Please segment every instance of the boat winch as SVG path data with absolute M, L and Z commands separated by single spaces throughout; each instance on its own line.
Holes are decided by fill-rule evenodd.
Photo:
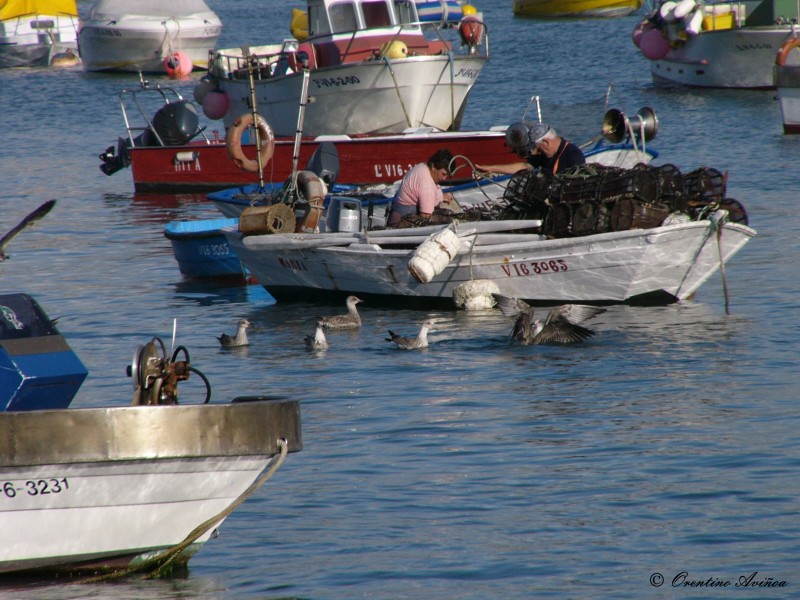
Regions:
M 199 371 L 190 365 L 189 353 L 184 346 L 177 346 L 169 359 L 164 342 L 159 337 L 153 337 L 150 342 L 138 348 L 127 370 L 127 375 L 132 378 L 134 389 L 133 405 L 173 405 L 178 404 L 178 386 L 179 382 L 188 380 L 191 372 L 197 373 L 206 385 L 206 397 L 204 403 L 208 403 L 211 395 L 209 380 Z M 184 360 L 177 361 L 179 355 L 183 355 Z

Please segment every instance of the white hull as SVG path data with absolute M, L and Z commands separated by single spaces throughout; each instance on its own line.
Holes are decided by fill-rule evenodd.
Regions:
M 310 71 L 309 100 L 305 110 L 303 134 L 309 136 L 329 134 L 400 133 L 407 128 L 426 127 L 447 130 L 457 123 L 470 91 L 487 60 L 484 56 L 455 56 L 452 61 L 446 56 L 420 56 L 390 61 L 367 61 L 321 68 Z M 303 76 L 300 72 L 255 82 L 258 112 L 267 119 L 277 136 L 295 136 L 297 126 Z M 236 118 L 251 111 L 247 103 L 250 97 L 248 79 L 219 79 L 219 85 L 229 98 L 230 106 L 224 120 L 226 128 L 230 126 Z
M 654 79 L 693 87 L 766 89 L 774 87 L 772 69 L 776 54 L 782 43 L 792 33 L 789 24 L 780 26 L 756 27 L 710 31 L 704 31 L 688 38 L 685 44 L 669 51 L 665 58 L 651 62 L 651 72 Z
M 164 61 L 174 50 L 187 53 L 195 69 L 207 69 L 209 52 L 213 51 L 222 29 L 222 23 L 212 12 L 201 16 L 166 20 L 162 17 L 129 16 L 109 24 L 108 19 L 83 21 L 78 38 L 78 45 L 84 68 L 90 71 L 156 72 L 162 74 L 165 70 Z
M 784 65 L 782 66 L 775 66 L 775 79 L 781 111 L 784 133 L 789 134 L 796 134 L 800 133 L 800 65 Z
M 572 238 L 547 240 L 535 234 L 481 233 L 471 252 L 472 236 L 461 239 L 460 251 L 441 272 L 428 283 L 419 283 L 409 272 L 408 265 L 414 251 L 424 239 L 411 239 L 398 246 L 397 239 L 380 236 L 408 235 L 389 230 L 347 237 L 342 234 L 328 234 L 327 243 L 324 236 L 281 234 L 242 237 L 239 232 L 225 230 L 229 243 L 258 281 L 276 298 L 307 290 L 435 299 L 449 299 L 458 285 L 473 280 L 494 281 L 502 294 L 535 301 L 582 302 L 625 302 L 645 295 L 664 294 L 673 299 L 683 299 L 690 295 L 719 268 L 717 236 L 709 220 L 642 230 L 631 230 Z M 754 230 L 739 224 L 725 224 L 720 239 L 723 260 L 727 261 L 755 234 Z M 464 232 L 483 223 L 462 223 L 458 228 Z M 487 226 L 500 227 L 501 223 L 488 221 Z M 509 230 L 515 222 L 505 222 Z
M 13 18 L 0 22 L 0 68 L 19 67 L 48 66 L 53 55 L 68 49 L 77 49 L 78 18 L 69 16 L 41 15 Z
M 277 437 L 286 437 L 295 450 L 300 449 L 299 409 L 296 403 L 252 402 L 222 405 L 150 406 L 104 409 L 72 409 L 0 414 L 0 528 L 4 540 L 0 547 L 0 573 L 36 569 L 95 569 L 127 563 L 145 554 L 166 549 L 182 542 L 198 525 L 222 512 L 256 480 L 277 450 Z M 215 530 L 214 525 L 191 545 L 183 560 L 199 549 Z

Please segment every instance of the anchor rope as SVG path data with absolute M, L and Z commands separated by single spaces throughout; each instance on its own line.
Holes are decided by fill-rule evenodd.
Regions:
M 283 463 L 288 452 L 288 441 L 284 438 L 279 438 L 277 442 L 281 452 L 271 459 L 267 470 L 227 507 L 219 513 L 206 520 L 189 533 L 183 541 L 135 565 L 98 576 L 81 579 L 75 582 L 81 584 L 97 583 L 121 579 L 139 573 L 143 573 L 142 579 L 150 579 L 161 576 L 180 554 L 211 528 L 229 515 L 245 501 L 249 496 L 266 483 Z

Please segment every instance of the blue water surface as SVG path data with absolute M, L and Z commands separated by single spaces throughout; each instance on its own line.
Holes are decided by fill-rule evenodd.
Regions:
M 217 403 L 241 395 L 271 394 L 301 399 L 305 449 L 289 457 L 272 480 L 227 519 L 215 537 L 192 559 L 186 578 L 76 587 L 64 582 L 0 587 L 1 598 L 303 598 L 308 599 L 407 598 L 478 599 L 493 598 L 797 598 L 800 594 L 800 438 L 797 325 L 800 221 L 797 211 L 800 136 L 783 136 L 775 92 L 657 89 L 629 34 L 643 15 L 615 19 L 548 22 L 513 18 L 510 1 L 479 4 L 488 25 L 493 55 L 471 95 L 463 126 L 477 129 L 520 119 L 534 94 L 542 99 L 543 118 L 578 143 L 599 132 L 606 90 L 613 81 L 612 105 L 631 113 L 650 105 L 659 115 L 658 160 L 688 170 L 707 165 L 728 173 L 728 195 L 744 204 L 759 235 L 728 264 L 725 280 L 731 315 L 725 312 L 725 287 L 718 273 L 689 301 L 662 307 L 613 306 L 592 322 L 598 334 L 582 346 L 518 347 L 508 345 L 511 322 L 498 312 L 424 311 L 361 304 L 362 330 L 329 334 L 330 352 L 307 354 L 302 338 L 313 333 L 315 317 L 345 310 L 340 305 L 274 304 L 257 288 L 184 282 L 162 230 L 169 220 L 219 216 L 202 195 L 135 194 L 129 170 L 108 177 L 100 173 L 98 155 L 124 131 L 116 94 L 138 84 L 135 75 L 88 74 L 80 70 L 21 69 L 0 71 L 0 181 L 3 231 L 45 199 L 58 198 L 55 211 L 12 243 L 0 268 L 2 291 L 32 293 L 49 313 L 91 372 L 74 406 L 127 405 L 133 394 L 125 369 L 137 347 L 157 335 L 169 340 L 177 318 L 178 341 L 190 350 L 193 364 L 210 379 Z M 225 25 L 220 46 L 264 43 L 289 37 L 290 6 L 278 0 L 210 0 Z M 430 313 L 440 322 L 424 352 L 401 352 L 385 341 L 387 329 L 411 335 Z M 253 324 L 248 348 L 222 352 L 215 338 L 245 316 Z M 204 386 L 195 378 L 181 385 L 183 401 L 203 400 Z M 198 74 L 176 86 L 189 97 Z M 736 587 L 771 580 L 785 587 Z

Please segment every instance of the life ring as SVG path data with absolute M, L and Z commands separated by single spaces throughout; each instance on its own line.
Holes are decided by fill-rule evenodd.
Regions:
M 792 37 L 783 42 L 775 58 L 775 64 L 778 66 L 784 66 L 790 52 L 796 48 L 800 48 L 800 38 Z
M 252 113 L 246 113 L 236 119 L 229 129 L 227 134 L 226 145 L 229 156 L 240 169 L 249 172 L 258 172 L 258 161 L 249 158 L 244 155 L 241 142 L 242 136 L 245 130 L 253 125 L 254 119 Z M 258 120 L 258 129 L 261 146 L 259 151 L 262 169 L 270 161 L 274 153 L 275 141 L 273 130 L 264 118 L 259 115 Z
M 301 233 L 314 233 L 319 231 L 319 222 L 321 219 L 324 205 L 324 201 L 327 191 L 324 182 L 314 173 L 310 171 L 300 171 L 297 175 L 297 180 L 298 192 L 305 198 L 308 203 L 308 209 L 302 218 L 298 221 L 297 225 L 296 232 Z

